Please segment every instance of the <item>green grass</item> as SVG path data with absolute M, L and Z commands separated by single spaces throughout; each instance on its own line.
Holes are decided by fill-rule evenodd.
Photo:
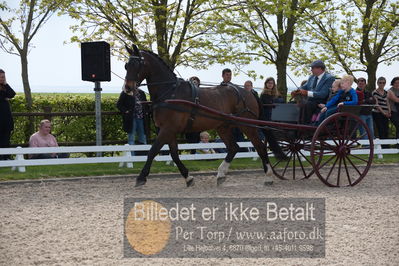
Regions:
M 143 166 L 144 162 L 134 163 L 134 168 L 120 168 L 118 163 L 85 164 L 48 166 L 32 166 L 26 167 L 26 173 L 21 173 L 16 171 L 12 171 L 10 167 L 4 168 L 0 168 L 0 180 L 40 179 L 62 177 L 98 176 L 107 175 L 117 175 L 138 174 Z M 191 172 L 200 171 L 211 171 L 216 172 L 222 160 L 216 160 L 206 161 L 203 160 L 199 161 L 185 161 L 183 162 Z M 254 161 L 250 158 L 244 158 L 242 159 L 236 159 L 232 161 L 231 169 L 261 169 L 261 164 L 260 160 Z M 174 166 L 166 165 L 165 162 L 153 162 L 151 169 L 151 173 L 178 173 L 178 169 Z M 384 155 L 384 159 L 379 159 L 375 156 L 373 164 L 384 164 L 399 163 L 399 154 L 393 155 Z
M 87 93 L 67 93 L 57 92 L 51 93 L 53 92 L 43 93 L 32 93 L 32 95 L 37 96 L 48 96 L 65 95 L 70 95 L 87 96 L 94 96 L 94 90 L 93 92 Z M 118 97 L 119 95 L 119 93 L 108 93 L 102 92 L 101 95 L 103 97 Z M 17 95 L 24 95 L 24 93 L 22 92 L 18 92 Z
M 12 171 L 10 167 L 4 168 L 0 168 L 0 180 L 40 179 L 42 178 L 65 177 L 88 176 L 115 175 L 132 174 L 138 174 L 143 166 L 145 162 L 136 162 L 133 169 L 124 167 L 120 168 L 118 163 L 81 164 L 72 165 L 42 166 L 32 166 L 26 167 L 26 173 L 21 173 L 16 171 Z M 199 161 L 184 161 L 184 163 L 190 171 L 216 171 L 222 160 L 218 160 L 206 161 L 203 160 Z M 252 159 L 235 159 L 231 169 L 261 168 L 261 164 L 260 161 L 252 161 Z M 151 173 L 163 173 L 178 172 L 177 167 L 168 165 L 164 162 L 153 162 L 151 169 Z

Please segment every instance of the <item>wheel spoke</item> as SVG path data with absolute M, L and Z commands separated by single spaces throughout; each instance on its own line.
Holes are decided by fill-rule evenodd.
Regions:
M 367 136 L 367 132 L 365 129 L 364 133 L 359 136 L 359 139 L 361 139 L 365 136 Z
M 323 168 L 326 164 L 330 162 L 334 157 L 338 157 L 336 155 L 331 157 L 321 165 L 320 164 L 319 169 Z
M 351 140 L 353 141 L 349 143 L 346 145 L 350 146 L 354 143 L 356 142 L 358 146 L 359 145 L 361 144 L 357 141 L 361 140 L 360 136 L 359 138 L 357 138 L 353 140 Z
M 333 135 L 330 130 L 331 129 L 328 129 L 327 125 L 325 128 L 331 140 L 334 141 L 335 145 L 338 146 L 339 145 L 336 141 Z M 330 145 L 329 143 L 328 145 Z
M 338 160 L 338 157 L 336 157 L 336 159 L 333 164 L 328 173 L 325 180 L 327 182 L 329 177 L 330 177 L 331 174 Z
M 313 152 L 318 155 L 322 155 L 335 154 L 335 151 L 325 151 L 323 150 L 319 152 Z
M 349 154 L 350 156 L 354 156 L 353 157 L 366 163 L 368 163 L 368 160 L 362 158 L 353 154 Z
M 338 119 L 334 119 L 335 128 L 337 133 L 338 140 L 342 139 L 340 130 L 340 126 L 338 124 Z M 339 143 L 340 144 L 341 144 L 340 140 Z
M 297 153 L 298 161 L 299 163 L 303 173 L 305 177 L 307 176 L 305 171 L 304 166 L 301 160 L 300 159 L 299 153 L 298 155 Z M 300 151 L 299 152 L 300 154 Z
M 299 151 L 299 152 L 305 159 L 311 166 L 312 164 L 312 162 L 301 152 L 303 151 Z
M 271 167 L 273 168 L 279 164 L 279 163 L 283 161 L 283 159 L 278 159 L 280 160 L 276 160 L 276 163 Z M 289 156 L 287 155 L 291 152 L 289 150 L 288 153 L 285 155 Z
M 355 140 L 354 140 L 350 143 L 347 144 L 347 146 L 351 148 L 355 148 L 361 145 L 358 141 L 361 139 L 357 139 Z M 356 145 L 354 146 L 351 145 L 354 144 L 356 143 Z
M 289 145 L 286 143 L 280 142 L 279 145 L 283 147 L 281 148 L 288 148 Z
M 350 158 L 351 157 L 347 157 L 347 158 L 349 162 L 352 166 L 357 172 L 360 176 L 361 175 L 360 171 L 358 169 L 355 165 Z
M 345 121 L 344 130 L 343 139 L 343 143 L 347 141 L 347 140 L 351 138 L 351 133 L 349 136 L 348 134 L 349 128 L 350 130 L 350 124 L 349 126 L 350 122 L 349 117 L 347 117 Z
M 354 141 L 356 142 L 356 141 L 360 139 L 356 138 L 356 134 L 355 134 L 357 130 L 359 125 L 361 125 L 357 120 L 356 124 L 352 130 L 352 131 L 349 136 L 346 140 L 345 144 L 346 143 L 347 143 L 352 140 L 355 139 Z
M 345 157 L 344 156 L 343 160 L 346 173 L 349 184 L 352 185 L 351 178 L 350 180 L 350 175 L 348 169 L 348 167 L 346 163 Z
M 283 171 L 282 176 L 284 176 L 289 164 L 289 163 L 292 159 L 292 157 L 293 153 L 291 151 L 291 154 L 289 160 L 287 160 L 287 162 Z
M 295 180 L 296 173 L 295 169 L 296 171 L 296 166 L 295 162 L 296 162 L 295 158 L 296 156 L 296 152 L 293 152 L 293 180 Z M 299 161 L 299 158 L 298 159 Z
M 338 171 L 337 180 L 337 186 L 339 186 L 340 180 L 341 169 L 342 163 L 342 159 L 340 156 L 339 161 Z
M 331 150 L 335 149 L 334 148 L 334 146 L 325 141 L 321 141 L 323 142 L 320 142 L 320 146 L 322 147 L 326 147 L 330 149 Z M 335 142 L 336 146 L 338 146 L 338 143 Z

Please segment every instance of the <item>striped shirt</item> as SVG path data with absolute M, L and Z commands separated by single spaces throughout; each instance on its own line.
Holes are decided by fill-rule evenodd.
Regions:
M 384 90 L 384 92 L 382 96 L 377 90 L 374 90 L 372 94 L 372 96 L 376 98 L 377 102 L 376 104 L 385 112 L 386 112 L 389 110 L 388 107 L 388 100 L 387 95 L 388 95 L 387 91 Z M 372 112 L 379 112 L 378 108 L 373 108 Z
M 399 112 L 398 105 L 399 107 L 399 103 L 396 103 L 392 101 L 390 101 L 391 109 L 392 112 Z M 399 98 L 399 89 L 394 89 L 396 88 L 392 87 L 390 89 L 393 93 L 395 96 Z

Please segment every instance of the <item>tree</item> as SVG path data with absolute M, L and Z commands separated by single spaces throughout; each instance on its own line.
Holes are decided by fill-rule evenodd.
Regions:
M 18 9 L 9 8 L 6 3 L 0 3 L 0 9 L 5 12 L 0 17 L 0 47 L 6 52 L 20 57 L 21 63 L 21 73 L 27 109 L 31 111 L 32 105 L 32 96 L 29 82 L 28 67 L 28 56 L 32 40 L 39 30 L 56 11 L 59 6 L 60 1 L 38 0 L 21 0 Z
M 316 53 L 320 57 L 329 59 L 331 68 L 335 63 L 348 74 L 353 75 L 358 72 L 365 72 L 368 76 L 368 90 L 375 90 L 376 76 L 378 65 L 383 62 L 389 64 L 399 59 L 399 2 L 388 0 L 347 0 L 349 1 L 329 2 L 331 10 L 335 10 L 334 14 L 330 12 L 323 13 L 313 10 L 309 10 L 308 14 L 311 19 L 303 32 L 307 37 L 302 39 L 307 41 L 312 54 L 307 54 L 307 59 L 300 55 L 305 54 L 301 51 L 295 53 L 296 57 L 299 61 L 305 61 L 315 57 Z
M 114 47 L 120 48 L 112 52 L 117 55 L 124 56 L 126 52 L 124 50 L 125 45 L 131 46 L 133 42 L 141 48 L 153 50 L 173 69 L 179 65 L 190 66 L 198 68 L 206 67 L 207 63 L 196 51 L 202 49 L 212 49 L 212 44 L 204 36 L 212 29 L 211 25 L 205 23 L 205 19 L 210 11 L 209 1 L 201 0 L 177 0 L 173 1 L 161 0 L 121 0 L 117 1 L 101 0 L 77 0 L 63 9 L 73 18 L 79 20 L 81 24 L 71 27 L 76 32 L 80 32 L 82 36 L 76 36 L 71 40 L 78 42 L 100 39 L 106 40 Z
M 225 53 L 229 55 L 223 59 L 236 63 L 238 68 L 255 60 L 260 60 L 265 64 L 275 64 L 277 71 L 277 83 L 278 89 L 283 95 L 287 95 L 287 67 L 289 60 L 291 50 L 294 43 L 297 26 L 304 18 L 304 11 L 314 6 L 320 6 L 322 1 L 300 0 L 295 0 L 283 1 L 279 0 L 259 1 L 252 0 L 242 1 L 225 1 L 217 5 L 223 8 L 224 12 L 219 12 L 216 19 L 221 21 L 217 24 L 219 33 L 221 34 L 225 44 Z M 246 73 L 254 78 L 259 77 L 255 70 L 251 70 Z M 265 78 L 261 74 L 260 78 Z

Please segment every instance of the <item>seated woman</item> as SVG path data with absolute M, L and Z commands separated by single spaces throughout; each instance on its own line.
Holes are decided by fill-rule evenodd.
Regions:
M 354 77 L 350 75 L 345 75 L 340 82 L 341 88 L 327 103 L 321 110 L 320 118 L 318 122 L 319 124 L 325 119 L 331 115 L 337 112 L 339 107 L 343 105 L 358 105 L 358 97 L 356 91 L 351 87 L 354 81 Z
M 49 120 L 45 119 L 40 122 L 39 126 L 39 130 L 30 137 L 29 143 L 29 147 L 58 147 L 58 144 L 56 138 L 50 133 L 51 129 L 51 123 Z M 54 153 L 50 153 L 52 154 L 33 154 L 29 155 L 30 160 L 31 159 L 41 159 L 62 158 L 68 158 L 70 154 L 64 153 L 59 153 L 61 154 Z

